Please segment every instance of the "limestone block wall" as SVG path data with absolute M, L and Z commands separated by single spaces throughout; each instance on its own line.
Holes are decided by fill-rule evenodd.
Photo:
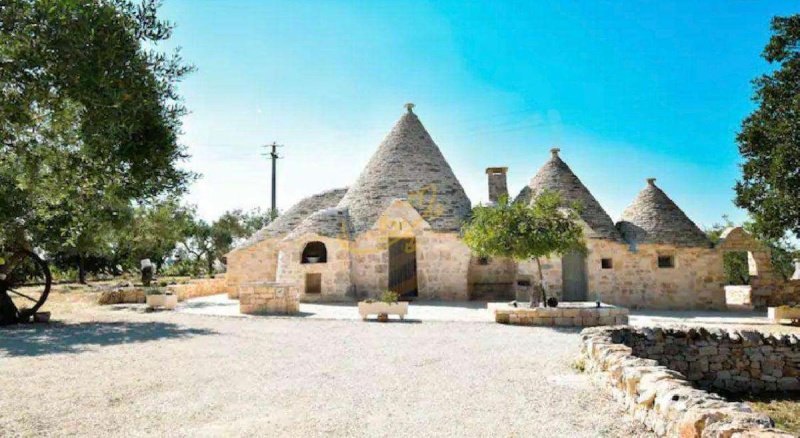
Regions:
M 722 253 L 709 248 L 686 248 L 652 244 L 640 245 L 635 253 L 628 250 L 627 245 L 605 242 L 603 246 L 594 249 L 589 258 L 589 289 L 600 291 L 603 301 L 635 308 L 666 309 L 725 309 L 725 295 L 724 288 L 725 278 L 722 260 Z M 658 268 L 658 256 L 673 255 L 675 268 Z M 602 257 L 611 257 L 613 261 L 613 268 L 609 270 L 601 270 L 600 261 Z
M 370 297 L 375 298 L 388 288 L 389 276 L 389 242 L 402 238 L 414 238 L 416 243 L 417 282 L 419 299 L 465 300 L 469 298 L 468 289 L 468 269 L 471 256 L 471 252 L 455 232 L 435 232 L 428 222 L 406 200 L 396 200 L 384 211 L 372 227 L 356 236 L 350 247 L 351 269 L 351 281 L 356 295 L 360 298 Z
M 299 292 L 296 285 L 273 282 L 255 281 L 257 282 L 246 282 L 239 285 L 239 290 L 240 312 L 246 314 L 266 314 L 270 313 L 287 314 L 294 314 L 299 312 Z
M 484 265 L 478 257 L 473 256 L 470 261 L 468 269 L 468 275 L 469 297 L 474 300 L 510 300 L 515 298 L 514 285 L 517 275 L 517 263 L 512 259 L 489 257 Z
M 469 264 L 472 256 L 470 249 L 461 241 L 457 233 L 441 233 L 425 230 L 417 241 L 417 267 L 419 292 L 420 298 L 429 299 L 458 300 L 469 300 L 468 279 Z
M 259 281 L 274 281 L 276 278 L 279 239 L 266 239 L 252 246 L 242 249 L 234 251 L 227 256 L 227 268 L 226 277 L 228 294 L 230 298 L 237 298 L 239 285 L 246 282 Z
M 601 239 L 589 239 L 587 243 L 588 253 L 586 257 L 587 287 L 587 300 L 596 300 L 599 292 L 601 301 L 616 305 L 632 308 L 671 309 L 721 309 L 725 308 L 724 275 L 721 252 L 708 248 L 687 248 L 652 244 L 640 245 L 635 252 L 631 252 L 627 244 Z M 541 262 L 549 295 L 562 299 L 562 266 L 560 257 L 554 257 Z M 535 261 L 527 261 L 519 264 L 519 274 L 538 279 Z M 675 268 L 658 268 L 658 255 L 673 255 L 675 262 Z M 612 261 L 611 269 L 603 269 L 601 260 L 609 257 Z
M 420 299 L 469 300 L 467 276 L 471 252 L 455 233 L 441 233 L 426 229 L 407 227 L 397 227 L 392 229 L 376 228 L 359 235 L 353 243 L 351 250 L 352 271 L 351 279 L 359 298 L 370 297 L 377 297 L 388 287 L 389 275 L 389 241 L 393 239 L 413 237 L 416 241 L 418 290 Z
M 351 299 L 350 264 L 350 242 L 346 240 L 321 236 L 314 234 L 307 234 L 293 240 L 280 242 L 277 266 L 277 282 L 297 285 L 300 295 L 300 299 L 305 302 L 340 301 L 346 301 Z M 327 263 L 301 263 L 303 250 L 308 242 L 318 241 L 325 244 L 327 253 Z M 306 293 L 308 274 L 321 274 L 321 293 Z

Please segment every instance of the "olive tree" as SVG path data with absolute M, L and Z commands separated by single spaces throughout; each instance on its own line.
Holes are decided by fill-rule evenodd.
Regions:
M 536 263 L 539 279 L 537 291 L 544 303 L 547 299 L 541 264 L 541 259 L 574 251 L 585 252 L 583 230 L 578 217 L 579 205 L 564 207 L 560 196 L 554 192 L 543 192 L 532 200 L 531 204 L 517 203 L 510 203 L 505 196 L 495 205 L 486 206 L 480 205 L 473 209 L 472 217 L 463 229 L 463 239 L 473 252 L 483 257 L 487 256 L 506 257 L 521 261 L 533 259 Z M 533 305 L 536 292 L 530 296 Z

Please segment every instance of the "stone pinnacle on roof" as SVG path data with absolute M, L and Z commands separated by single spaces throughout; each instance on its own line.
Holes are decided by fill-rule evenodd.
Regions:
M 617 226 L 628 243 L 653 243 L 668 244 L 676 246 L 701 247 L 710 247 L 711 243 L 707 237 L 663 191 L 655 185 L 655 178 L 648 178 L 646 186 L 637 196 L 630 206 L 625 209 Z
M 407 199 L 435 231 L 458 231 L 471 210 L 471 203 L 443 155 L 412 109 L 414 104 L 406 104 L 406 111 L 388 134 L 369 161 L 357 180 L 346 193 L 339 206 L 348 208 L 354 231 L 358 234 L 372 227 L 382 212 L 396 199 Z
M 577 202 L 582 206 L 580 216 L 590 229 L 586 237 L 593 238 L 619 240 L 620 236 L 612 220 L 599 203 L 568 166 L 559 156 L 560 149 L 555 147 L 550 150 L 552 156 L 538 171 L 526 187 L 524 187 L 514 202 L 521 202 L 530 203 L 534 197 L 545 191 L 550 191 L 559 193 L 564 203 L 569 204 Z

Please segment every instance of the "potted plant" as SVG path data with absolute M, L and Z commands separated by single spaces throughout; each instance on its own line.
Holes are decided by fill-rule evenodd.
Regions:
M 174 309 L 176 306 L 179 298 L 171 292 L 165 289 L 156 287 L 146 289 L 146 304 L 149 309 L 162 308 L 170 310 Z
M 399 295 L 392 291 L 386 290 L 381 295 L 380 300 L 367 299 L 358 303 L 358 309 L 360 315 L 365 321 L 370 314 L 377 314 L 380 321 L 384 321 L 388 320 L 388 315 L 398 315 L 402 321 L 408 311 L 408 302 L 399 302 Z

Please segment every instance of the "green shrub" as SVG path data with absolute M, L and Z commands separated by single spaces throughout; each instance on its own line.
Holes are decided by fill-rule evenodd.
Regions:
M 387 304 L 393 304 L 397 303 L 399 299 L 399 295 L 395 292 L 388 290 L 387 290 L 383 292 L 381 296 L 380 301 Z
M 148 295 L 163 295 L 167 294 L 166 290 L 160 287 L 150 287 L 145 290 L 145 294 Z

